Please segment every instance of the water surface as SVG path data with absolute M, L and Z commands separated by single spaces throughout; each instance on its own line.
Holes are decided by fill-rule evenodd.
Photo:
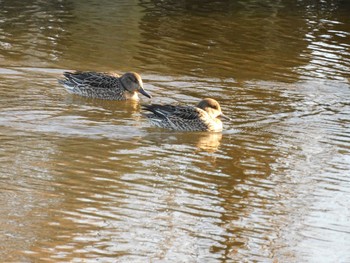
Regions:
M 50 2 L 36 1 L 25 4 L 21 1 L 0 1 L 0 259 L 9 262 L 350 262 L 350 212 L 348 202 L 350 195 L 350 87 L 349 80 L 350 58 L 350 4 L 345 1 L 198 1 L 63 1 Z M 223 133 L 189 133 L 173 132 L 151 127 L 141 115 L 139 103 L 92 100 L 69 95 L 57 82 L 64 70 L 133 71 L 142 74 L 145 89 L 153 95 L 152 101 L 142 96 L 141 102 L 195 104 L 204 97 L 215 97 L 232 121 L 225 122 Z

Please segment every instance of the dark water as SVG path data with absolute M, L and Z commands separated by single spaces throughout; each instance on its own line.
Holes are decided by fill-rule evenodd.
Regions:
M 350 1 L 130 1 L 34 1 L 0 0 L 0 258 L 2 262 L 350 262 L 350 36 Z M 68 95 L 57 82 L 63 71 L 74 69 L 124 72 L 132 70 L 142 74 L 145 88 L 154 96 L 152 103 L 195 104 L 204 97 L 216 98 L 232 121 L 225 122 L 223 133 L 179 133 L 153 128 L 141 117 L 139 103 L 91 100 Z M 141 103 L 152 102 L 143 97 Z

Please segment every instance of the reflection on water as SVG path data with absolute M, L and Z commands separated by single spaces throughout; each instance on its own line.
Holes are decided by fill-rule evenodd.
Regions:
M 0 15 L 0 47 L 2 51 L 0 54 L 0 58 L 7 66 L 24 65 L 37 67 L 42 66 L 52 65 L 51 61 L 57 61 L 65 49 L 64 45 L 61 41 L 67 34 L 65 29 L 66 25 L 70 23 L 72 18 L 70 11 L 72 7 L 68 1 L 62 2 L 59 1 L 45 2 L 39 0 L 33 1 L 29 4 L 25 4 L 21 1 L 3 0 L 0 4 L 1 8 Z
M 279 78 L 281 74 L 286 80 L 286 68 L 291 68 L 305 62 L 296 58 L 308 43 L 303 38 L 305 32 L 305 23 L 302 17 L 295 18 L 293 22 L 299 30 L 290 31 L 286 34 L 285 29 L 290 19 L 285 15 L 289 7 L 280 4 L 267 1 L 267 6 L 252 1 L 244 2 L 216 1 L 203 4 L 197 1 L 167 1 L 170 5 L 156 5 L 152 1 L 143 5 L 146 9 L 147 14 L 142 19 L 140 23 L 143 38 L 140 47 L 140 53 L 138 57 L 142 62 L 146 59 L 147 66 L 160 64 L 172 69 L 180 70 L 188 75 L 203 76 L 210 75 L 230 77 L 252 77 L 257 78 L 261 77 L 270 79 L 272 74 L 274 79 Z M 143 52 L 144 45 L 154 47 Z M 280 73 L 278 65 L 283 65 L 283 69 Z M 190 54 L 184 58 L 183 54 Z M 152 52 L 153 56 L 147 55 Z M 288 41 L 294 39 L 298 41 Z M 192 52 L 195 48 L 196 52 Z M 292 73 L 290 77 L 294 77 Z
M 56 262 L 149 262 L 346 262 L 350 260 L 349 206 L 350 132 L 349 76 L 350 58 L 349 4 L 345 1 L 214 1 L 84 1 L 33 1 L 29 4 L 6 0 L 0 2 L 0 98 L 0 258 L 7 262 L 47 261 Z M 212 97 L 218 100 L 223 110 L 233 121 L 224 122 L 224 131 L 220 133 L 189 133 L 173 132 L 151 127 L 141 114 L 139 103 L 92 100 L 70 95 L 56 82 L 65 69 L 80 69 L 123 72 L 133 70 L 141 73 L 146 87 L 154 96 L 151 102 L 195 105 L 201 98 Z M 150 103 L 149 99 L 142 99 L 140 103 Z

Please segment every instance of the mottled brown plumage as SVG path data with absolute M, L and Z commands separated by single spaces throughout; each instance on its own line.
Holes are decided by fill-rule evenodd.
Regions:
M 64 72 L 65 79 L 59 80 L 59 83 L 63 85 L 69 93 L 75 94 L 86 97 L 110 100 L 116 100 L 139 99 L 137 92 L 139 92 L 150 99 L 151 97 L 143 88 L 142 80 L 139 74 L 132 72 L 126 73 L 120 77 L 111 75 L 105 73 L 91 72 L 80 72 L 78 71 L 73 73 L 69 72 Z
M 201 101 L 196 107 L 190 106 L 184 106 L 162 105 L 159 104 L 143 105 L 143 109 L 152 113 L 144 114 L 149 119 L 150 123 L 156 126 L 173 130 L 186 131 L 222 131 L 222 122 L 218 117 L 222 117 L 227 118 L 222 114 L 220 105 L 215 99 L 206 98 Z

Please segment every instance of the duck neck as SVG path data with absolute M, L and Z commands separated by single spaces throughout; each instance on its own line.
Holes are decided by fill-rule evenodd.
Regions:
M 123 82 L 122 78 L 119 79 L 121 85 L 124 90 L 131 93 L 126 87 Z

